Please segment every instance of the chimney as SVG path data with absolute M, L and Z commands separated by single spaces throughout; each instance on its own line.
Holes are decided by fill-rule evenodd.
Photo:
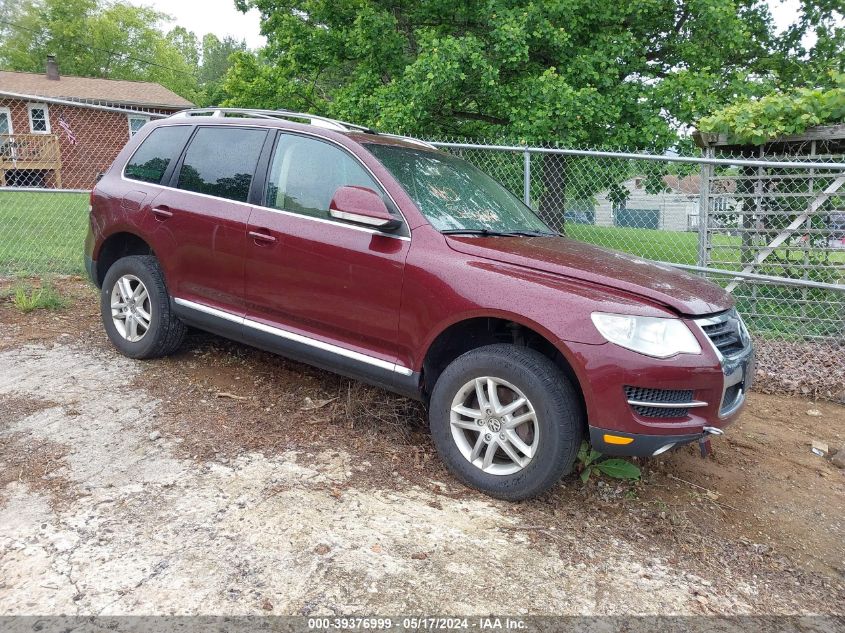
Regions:
M 46 65 L 46 75 L 47 79 L 59 81 L 60 77 L 59 72 L 58 65 L 56 61 L 55 55 L 48 55 Z

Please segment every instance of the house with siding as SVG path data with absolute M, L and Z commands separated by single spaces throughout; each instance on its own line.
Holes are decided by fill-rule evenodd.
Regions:
M 61 76 L 55 59 L 51 56 L 47 61 L 45 74 L 0 71 L 0 187 L 37 187 L 75 189 L 90 189 L 96 181 L 97 175 L 107 168 L 132 135 L 148 121 L 151 114 L 170 114 L 193 106 L 191 102 L 156 83 L 67 76 Z
M 697 229 L 700 197 L 700 175 L 696 174 L 682 177 L 675 175 L 663 175 L 665 190 L 659 193 L 649 193 L 645 186 L 646 176 L 636 176 L 625 181 L 620 185 L 628 194 L 625 202 L 617 202 L 611 199 L 610 191 L 603 191 L 596 195 L 594 209 L 595 213 L 594 221 L 597 226 L 615 226 L 666 230 L 671 231 L 689 231 Z M 733 180 L 720 183 L 719 191 L 711 191 L 716 212 L 729 213 L 736 205 L 736 201 L 730 194 L 736 189 Z

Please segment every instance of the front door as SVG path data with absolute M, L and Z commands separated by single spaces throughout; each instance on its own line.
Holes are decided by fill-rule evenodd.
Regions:
M 404 264 L 410 244 L 404 225 L 398 232 L 387 234 L 329 218 L 329 203 L 338 187 L 345 185 L 364 186 L 383 195 L 383 191 L 357 159 L 335 144 L 310 137 L 282 132 L 279 137 L 271 159 L 263 206 L 254 208 L 247 228 L 245 290 L 248 320 L 276 327 L 335 346 L 389 363 L 395 361 L 398 323 Z

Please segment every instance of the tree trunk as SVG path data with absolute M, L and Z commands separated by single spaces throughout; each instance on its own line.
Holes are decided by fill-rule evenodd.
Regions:
M 542 159 L 542 192 L 539 205 L 539 215 L 549 226 L 565 235 L 565 205 L 566 183 L 566 156 L 558 154 L 545 154 Z

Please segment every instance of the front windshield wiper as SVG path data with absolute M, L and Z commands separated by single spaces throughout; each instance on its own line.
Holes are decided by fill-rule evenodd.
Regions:
M 560 236 L 560 234 L 556 232 L 550 231 L 542 231 L 522 230 L 517 231 L 509 232 L 509 234 L 514 235 L 530 237 L 545 237 Z
M 510 231 L 499 231 L 484 228 L 486 229 L 450 229 L 442 230 L 441 233 L 448 235 L 467 235 L 494 236 L 498 237 L 503 236 L 536 237 L 560 236 L 556 232 L 546 231 L 518 230 Z

